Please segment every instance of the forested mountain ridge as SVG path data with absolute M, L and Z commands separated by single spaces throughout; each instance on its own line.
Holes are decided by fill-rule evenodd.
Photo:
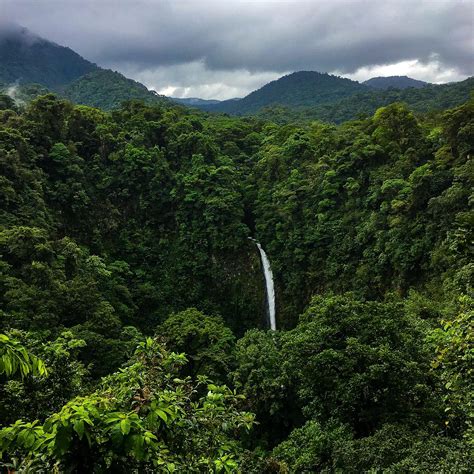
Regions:
M 192 98 L 182 98 L 170 97 L 170 100 L 180 104 L 197 107 L 201 105 L 212 105 L 222 102 L 219 100 L 208 99 Z
M 24 28 L 13 26 L 0 34 L 0 82 L 8 85 L 13 83 L 24 84 L 37 83 L 54 90 L 69 83 L 83 75 L 98 70 L 98 66 L 86 60 L 69 48 L 58 45 L 35 35 Z
M 223 112 L 233 114 L 251 114 L 266 106 L 277 104 L 285 105 L 290 107 L 313 106 L 323 103 L 327 104 L 335 102 L 354 93 L 368 90 L 366 86 L 354 81 L 329 74 L 312 71 L 299 71 L 282 77 L 265 85 L 261 88 L 240 99 L 219 102 L 218 104 L 204 105 L 199 107 L 206 110 Z
M 27 101 L 43 93 L 48 89 L 76 103 L 100 108 L 106 110 L 117 108 L 126 100 L 136 99 L 151 103 L 162 101 L 167 99 L 149 90 L 143 84 L 127 78 L 120 73 L 101 68 L 83 58 L 69 48 L 58 45 L 35 35 L 24 28 L 13 26 L 0 34 L 0 91 L 7 92 L 12 89 L 19 100 Z
M 412 87 L 415 88 L 422 88 L 430 84 L 426 82 L 418 80 L 405 76 L 388 76 L 386 77 L 377 77 L 371 78 L 363 82 L 367 86 L 378 89 L 386 89 L 391 88 L 400 89 L 404 89 Z
M 325 122 L 338 123 L 356 119 L 364 115 L 372 115 L 379 108 L 395 102 L 404 102 L 417 112 L 424 113 L 443 110 L 463 104 L 474 90 L 474 78 L 469 78 L 461 82 L 437 85 L 425 83 L 402 76 L 375 78 L 362 84 L 332 75 L 302 71 L 285 76 L 262 87 L 242 99 L 235 99 L 212 104 L 200 103 L 188 104 L 203 110 L 241 116 L 252 115 L 279 123 L 306 122 L 313 120 L 320 120 Z
M 439 85 L 431 85 L 402 76 L 395 76 L 383 78 L 373 78 L 363 84 L 333 75 L 311 71 L 299 71 L 280 78 L 267 84 L 243 98 L 218 101 L 195 99 L 168 99 L 117 72 L 101 68 L 86 60 L 70 49 L 45 40 L 20 27 L 15 27 L 0 36 L 0 91 L 6 92 L 14 86 L 20 100 L 28 100 L 48 89 L 76 103 L 111 110 L 119 107 L 124 100 L 136 99 L 151 103 L 169 100 L 207 111 L 239 115 L 254 115 L 281 123 L 317 120 L 335 123 L 356 119 L 362 115 L 372 115 L 378 108 L 398 101 L 407 103 L 413 110 L 424 113 L 433 110 L 442 110 L 459 105 L 467 100 L 473 88 L 472 78 L 458 83 Z
M 61 95 L 75 103 L 87 105 L 105 110 L 110 110 L 118 108 L 124 102 L 132 99 L 141 100 L 147 103 L 154 103 L 167 101 L 167 98 L 147 89 L 144 85 L 136 81 L 127 78 L 120 73 L 104 69 L 100 69 L 83 76 L 82 76 L 66 86 L 61 91 Z
M 421 114 L 428 114 L 438 112 L 461 104 L 468 100 L 474 92 L 474 77 L 455 83 L 435 85 L 427 85 L 422 88 L 416 88 L 376 90 L 354 94 L 333 104 L 324 104 L 313 107 L 290 108 L 277 105 L 260 109 L 254 115 L 263 119 L 275 121 L 279 123 L 302 123 L 317 120 L 338 124 L 374 114 L 377 109 L 395 102 L 402 102 L 406 104 L 414 111 Z
M 45 95 L 20 108 L 6 95 L 0 98 L 1 231 L 0 236 L 1 361 L 0 451 L 4 465 L 37 470 L 195 472 L 470 472 L 469 444 L 472 437 L 472 229 L 472 169 L 474 106 L 472 101 L 422 121 L 400 102 L 381 108 L 372 116 L 339 126 L 319 123 L 280 125 L 256 119 L 207 114 L 167 104 L 130 101 L 110 113 Z M 277 282 L 277 332 L 265 330 L 265 296 L 258 253 L 249 236 L 255 237 L 267 251 Z

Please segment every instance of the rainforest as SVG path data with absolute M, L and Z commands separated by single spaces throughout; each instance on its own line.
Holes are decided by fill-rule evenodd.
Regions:
M 211 114 L 165 102 L 148 104 L 131 99 L 109 113 L 47 94 L 21 106 L 6 95 L 0 97 L 1 228 L 0 237 L 0 452 L 4 472 L 243 472 L 247 473 L 334 472 L 470 472 L 473 446 L 473 212 L 474 101 L 437 113 L 422 115 L 397 102 L 378 109 L 374 115 L 338 125 L 316 122 L 283 125 L 261 118 Z M 276 330 L 269 329 L 268 298 L 259 250 L 252 238 L 265 250 L 273 274 L 276 304 Z

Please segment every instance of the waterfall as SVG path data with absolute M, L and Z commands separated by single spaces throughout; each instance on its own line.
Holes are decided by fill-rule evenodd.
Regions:
M 260 253 L 261 260 L 264 272 L 265 282 L 266 286 L 267 308 L 269 320 L 270 328 L 272 331 L 276 330 L 276 317 L 275 294 L 273 276 L 269 260 L 265 252 L 259 242 L 252 238 L 249 238 L 254 241 L 257 246 Z

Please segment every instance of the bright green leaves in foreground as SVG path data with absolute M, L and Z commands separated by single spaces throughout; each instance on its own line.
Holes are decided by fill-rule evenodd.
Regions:
M 465 438 L 474 446 L 474 299 L 466 295 L 460 298 L 458 313 L 453 320 L 444 321 L 442 329 L 439 329 L 433 333 L 432 340 L 437 344 L 436 351 L 436 358 L 433 363 L 433 367 L 439 372 L 446 390 L 445 399 L 447 405 L 446 410 L 446 425 L 453 424 L 458 424 L 460 420 L 465 426 Z
M 42 376 L 47 375 L 47 370 L 43 361 L 31 353 L 18 341 L 4 334 L 0 334 L 0 375 L 4 373 L 7 377 L 11 377 L 18 373 L 23 378 L 31 374 L 31 375 Z
M 186 362 L 184 356 L 168 352 L 152 339 L 148 339 L 138 347 L 129 365 L 124 369 L 103 379 L 100 389 L 88 396 L 75 398 L 69 402 L 58 412 L 50 416 L 42 425 L 37 422 L 27 423 L 20 421 L 0 431 L 0 447 L 4 455 L 22 459 L 33 459 L 47 470 L 57 465 L 60 469 L 72 469 L 81 472 L 123 471 L 132 469 L 171 472 L 231 471 L 237 469 L 239 453 L 236 435 L 251 429 L 254 422 L 253 415 L 239 409 L 243 398 L 224 386 L 216 386 L 202 377 L 195 383 L 189 378 L 179 378 L 179 370 Z

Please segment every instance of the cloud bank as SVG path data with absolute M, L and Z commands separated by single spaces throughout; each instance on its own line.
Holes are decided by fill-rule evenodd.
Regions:
M 243 95 L 271 80 L 291 71 L 312 70 L 331 72 L 362 80 L 375 75 L 405 74 L 431 82 L 443 82 L 462 79 L 473 74 L 474 54 L 474 3 L 469 0 L 387 0 L 383 2 L 370 0 L 292 1 L 194 0 L 117 0 L 113 1 L 71 0 L 1 0 L 0 17 L 17 22 L 44 37 L 68 46 L 99 65 L 116 69 L 156 90 L 183 97 L 226 98 Z

